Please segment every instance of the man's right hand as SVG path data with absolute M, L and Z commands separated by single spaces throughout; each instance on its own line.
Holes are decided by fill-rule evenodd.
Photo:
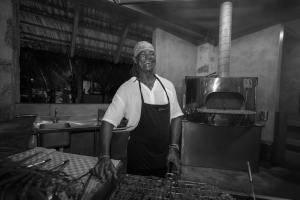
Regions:
M 99 158 L 98 162 L 92 170 L 92 174 L 96 176 L 102 181 L 104 182 L 112 180 L 112 178 L 117 179 L 117 171 L 110 159 L 109 157 L 101 157 L 103 158 Z

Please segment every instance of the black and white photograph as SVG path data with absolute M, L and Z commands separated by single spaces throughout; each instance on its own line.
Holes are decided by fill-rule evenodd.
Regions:
M 296 200 L 300 199 L 300 0 L 0 0 L 0 200 Z

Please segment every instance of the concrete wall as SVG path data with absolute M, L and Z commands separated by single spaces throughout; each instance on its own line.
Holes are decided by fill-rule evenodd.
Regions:
M 283 49 L 283 57 L 282 68 L 281 79 L 280 102 L 280 109 L 279 107 L 280 112 L 291 113 L 295 114 L 296 113 L 300 113 L 300 56 L 300 37 L 291 33 L 287 30 L 285 33 Z
M 195 75 L 197 55 L 197 47 L 191 43 L 190 43 L 175 36 L 160 29 L 155 29 L 153 36 L 153 43 L 156 48 L 157 61 L 156 72 L 160 75 L 172 81 L 175 86 L 177 93 L 178 100 L 180 105 L 182 105 L 183 96 L 185 88 L 184 80 L 185 76 Z
M 196 76 L 206 76 L 211 74 L 217 72 L 218 62 L 218 48 L 208 43 L 206 43 L 197 47 L 197 59 L 196 72 Z
M 0 0 L 0 11 L 1 9 L 0 16 L 0 121 L 11 119 L 14 115 L 14 105 L 16 96 L 15 91 L 19 88 L 16 82 L 17 77 L 16 76 L 17 71 L 16 60 L 14 54 L 16 42 L 14 38 L 15 34 L 14 29 L 15 24 L 14 11 L 14 5 L 13 0 Z
M 262 131 L 262 140 L 270 143 L 273 142 L 274 137 L 275 115 L 279 110 L 279 96 L 281 65 L 281 52 L 282 45 L 280 41 L 280 33 L 283 29 L 283 25 L 276 25 L 265 29 L 239 38 L 232 42 L 231 62 L 230 73 L 231 76 L 245 76 L 258 77 L 257 96 L 257 111 L 265 110 L 269 112 L 269 118 L 265 126 Z

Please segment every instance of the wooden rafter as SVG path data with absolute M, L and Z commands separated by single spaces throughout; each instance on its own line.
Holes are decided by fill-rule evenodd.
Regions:
M 128 32 L 130 24 L 128 23 L 127 23 L 124 28 L 121 35 L 119 40 L 117 50 L 116 48 L 114 59 L 114 63 L 116 63 L 116 65 L 119 61 L 123 45 L 124 45 L 126 37 L 127 37 Z
M 78 28 L 80 12 L 80 5 L 79 3 L 75 3 L 75 12 L 73 24 L 72 36 L 71 40 L 70 49 L 70 58 L 73 58 L 75 53 L 76 38 L 78 33 Z

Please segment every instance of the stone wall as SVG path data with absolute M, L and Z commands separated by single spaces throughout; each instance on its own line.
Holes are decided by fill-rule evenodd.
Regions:
M 16 19 L 15 7 L 16 5 L 15 1 L 11 0 L 1 0 L 0 3 L 0 58 L 0 121 L 11 119 L 14 117 L 16 99 L 19 99 L 17 94 L 19 90 L 19 78 L 18 74 L 19 70 L 18 63 L 18 44 L 19 38 L 17 38 Z

